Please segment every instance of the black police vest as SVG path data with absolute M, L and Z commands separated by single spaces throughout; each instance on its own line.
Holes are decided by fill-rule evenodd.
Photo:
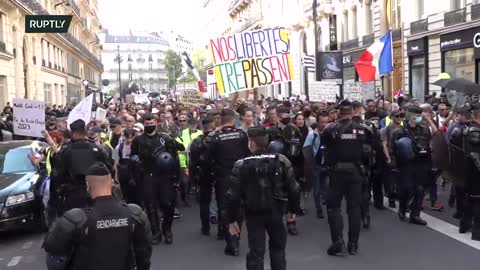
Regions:
M 480 125 L 478 124 L 472 123 L 469 127 L 465 129 L 464 134 L 465 145 L 464 149 L 465 153 L 480 153 Z
M 338 163 L 353 163 L 360 164 L 364 162 L 366 154 L 364 152 L 364 145 L 368 143 L 366 137 L 365 127 L 358 123 L 351 121 L 345 122 L 337 122 L 331 131 L 332 141 L 327 147 L 326 164 L 329 165 L 335 165 Z
M 218 131 L 211 135 L 207 139 L 207 147 L 212 147 L 214 151 L 210 152 L 215 164 L 215 172 L 216 176 L 224 177 L 230 174 L 236 161 L 246 157 L 249 153 L 248 146 L 248 138 L 245 132 L 241 130 L 230 127 L 225 127 L 220 131 Z
M 240 170 L 240 177 L 245 180 L 246 207 L 249 212 L 264 212 L 271 211 L 275 204 L 275 200 L 284 200 L 285 196 L 283 193 L 284 186 L 282 181 L 283 177 L 283 171 L 278 156 L 273 154 L 266 154 L 246 158 Z
M 107 159 L 107 154 L 97 145 L 93 141 L 87 140 L 81 140 L 70 143 L 65 151 L 65 154 L 60 157 L 66 160 L 62 160 L 68 168 L 68 172 L 70 176 L 70 184 L 77 185 L 85 185 L 85 172 L 96 162 L 103 162 L 108 165 L 111 163 Z
M 105 209 L 87 208 L 85 211 L 88 219 L 86 228 L 75 253 L 75 257 L 73 258 L 75 270 L 85 269 L 94 270 L 116 269 L 121 270 L 128 270 L 133 269 L 134 263 L 132 250 L 133 242 L 133 236 L 135 228 L 135 221 L 132 217 L 132 214 L 127 205 L 118 202 L 110 209 Z

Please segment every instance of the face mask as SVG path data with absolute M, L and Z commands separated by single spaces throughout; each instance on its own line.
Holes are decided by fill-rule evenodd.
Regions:
M 422 123 L 423 119 L 421 116 L 419 116 L 415 118 L 415 123 L 418 124 Z
M 285 125 L 287 125 L 291 122 L 291 118 L 289 117 L 285 118 L 282 118 L 280 122 Z
M 156 130 L 156 126 L 146 126 L 145 125 L 144 130 L 146 134 L 151 134 Z

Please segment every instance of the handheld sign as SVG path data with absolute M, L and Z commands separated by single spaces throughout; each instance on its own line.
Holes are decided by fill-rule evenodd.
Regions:
M 185 90 L 181 92 L 181 94 L 180 99 L 182 103 L 186 105 L 190 105 L 197 106 L 203 104 L 204 100 L 203 95 L 202 93 L 195 90 Z
M 13 114 L 14 134 L 24 136 L 39 137 L 43 137 L 42 132 L 45 128 L 45 106 L 44 102 L 40 101 L 24 99 L 13 98 Z
M 252 89 L 258 87 L 287 82 L 294 80 L 293 62 L 290 53 L 290 41 L 288 37 L 286 29 L 282 27 L 275 27 L 240 33 L 215 38 L 210 40 L 210 47 L 219 94 L 227 94 Z
M 336 101 L 337 95 L 339 95 L 339 85 L 335 82 L 319 81 L 315 81 L 310 84 L 309 95 L 309 100 L 315 102 L 330 102 L 335 103 Z

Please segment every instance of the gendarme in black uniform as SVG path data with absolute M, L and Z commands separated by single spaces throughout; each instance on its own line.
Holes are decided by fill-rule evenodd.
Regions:
M 68 211 L 54 223 L 46 237 L 43 246 L 49 255 L 47 264 L 52 263 L 53 258 L 64 258 L 65 269 L 78 270 L 104 270 L 108 269 L 129 270 L 133 269 L 146 270 L 150 269 L 151 245 L 151 234 L 148 219 L 140 207 L 136 205 L 121 203 L 110 195 L 94 198 L 91 206 L 85 209 L 76 208 Z M 93 175 L 104 176 L 111 179 L 107 168 L 102 164 L 96 164 L 88 169 L 87 175 Z
M 199 194 L 201 228 L 202 234 L 209 235 L 210 231 L 209 208 L 211 200 L 214 181 L 213 176 L 213 163 L 207 152 L 207 148 L 205 142 L 207 135 L 201 135 L 191 142 L 189 153 L 190 167 L 190 173 L 193 178 L 197 182 L 200 189 Z M 207 116 L 202 122 L 204 134 L 210 134 L 213 130 L 213 124 L 214 120 L 213 117 Z
M 471 229 L 472 233 L 472 239 L 475 240 L 480 241 L 480 104 L 473 105 L 473 111 L 474 119 L 464 131 L 465 148 L 465 152 L 467 160 L 466 181 L 465 189 L 466 193 L 466 200 L 464 212 L 460 225 L 460 232 L 463 233 Z
M 183 145 L 178 144 L 169 134 L 155 131 L 156 126 L 149 126 L 145 124 L 145 133 L 133 140 L 131 150 L 132 159 L 139 161 L 143 171 L 144 201 L 144 205 L 151 224 L 154 237 L 155 245 L 161 241 L 160 220 L 157 209 L 158 206 L 163 214 L 162 231 L 165 238 L 165 243 L 171 244 L 173 240 L 171 229 L 172 225 L 176 199 L 176 190 L 178 183 L 180 170 L 177 151 L 184 151 Z M 159 172 L 157 169 L 157 158 L 164 153 L 168 153 L 170 157 L 175 162 L 177 169 L 173 172 Z M 153 122 L 156 120 L 151 116 L 145 116 L 145 123 L 148 121 Z
M 213 171 L 214 172 L 216 197 L 219 216 L 218 221 L 218 227 L 217 238 L 221 239 L 225 237 L 227 244 L 225 251 L 226 255 L 233 255 L 238 256 L 238 240 L 227 232 L 227 223 L 225 209 L 225 198 L 228 187 L 227 184 L 235 162 L 249 155 L 248 142 L 247 134 L 242 130 L 234 128 L 235 120 L 235 113 L 227 109 L 223 109 L 221 114 L 223 127 L 209 134 L 206 139 L 206 143 L 208 154 L 214 164 Z
M 57 186 L 59 189 L 59 195 L 64 201 L 59 205 L 64 209 L 59 209 L 60 214 L 74 208 L 83 208 L 87 206 L 89 197 L 86 188 L 85 171 L 96 162 L 104 162 L 111 172 L 113 168 L 110 159 L 104 151 L 93 141 L 86 139 L 86 134 L 85 123 L 82 119 L 73 122 L 70 126 L 72 134 L 72 138 L 70 142 L 65 144 L 58 156 L 58 165 L 55 167 L 58 169 Z
M 352 106 L 348 99 L 339 103 L 340 119 L 337 123 L 330 124 L 324 130 L 322 134 L 321 140 L 324 144 L 326 149 L 325 158 L 325 164 L 329 169 L 329 175 L 330 179 L 329 186 L 327 204 L 327 209 L 331 235 L 332 244 L 328 251 L 328 255 L 345 255 L 346 249 L 343 237 L 343 220 L 341 214 L 341 203 L 344 196 L 346 197 L 347 205 L 347 211 L 349 218 L 349 231 L 348 252 L 353 255 L 357 253 L 361 221 L 361 209 L 360 209 L 362 189 L 362 184 L 366 168 L 364 166 L 369 157 L 364 149 L 364 145 L 367 144 L 366 130 L 365 126 L 352 121 Z
M 251 156 L 236 162 L 230 179 L 229 190 L 227 194 L 227 210 L 228 222 L 231 224 L 236 222 L 241 214 L 243 207 L 245 211 L 248 234 L 249 252 L 247 256 L 247 270 L 263 269 L 266 240 L 266 231 L 269 238 L 269 246 L 271 269 L 276 270 L 282 270 L 286 269 L 285 251 L 287 234 L 283 219 L 286 204 L 290 213 L 296 213 L 299 209 L 299 187 L 294 177 L 293 169 L 289 160 L 284 155 L 265 153 L 268 140 L 266 131 L 262 128 L 252 128 L 248 130 L 249 138 L 264 138 L 264 145 L 258 145 Z

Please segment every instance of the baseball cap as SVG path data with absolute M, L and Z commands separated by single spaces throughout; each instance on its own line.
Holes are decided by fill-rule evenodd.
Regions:
M 143 132 L 144 130 L 144 125 L 140 123 L 136 123 L 134 126 L 134 130 L 137 132 Z

